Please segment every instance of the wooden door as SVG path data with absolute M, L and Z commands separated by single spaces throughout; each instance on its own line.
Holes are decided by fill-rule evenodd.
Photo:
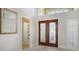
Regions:
M 22 19 L 22 47 L 23 49 L 29 47 L 29 19 L 25 18 L 24 16 Z
M 51 20 L 39 21 L 39 45 L 44 45 L 51 46 L 58 47 L 58 20 L 57 19 L 55 20 Z

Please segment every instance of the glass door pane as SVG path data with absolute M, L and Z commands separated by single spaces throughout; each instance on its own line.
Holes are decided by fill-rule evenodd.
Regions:
M 40 30 L 41 34 L 40 32 L 40 38 L 41 40 L 39 41 L 44 42 L 46 41 L 46 24 L 45 23 L 41 23 L 40 26 Z
M 49 43 L 56 43 L 56 23 L 49 23 Z

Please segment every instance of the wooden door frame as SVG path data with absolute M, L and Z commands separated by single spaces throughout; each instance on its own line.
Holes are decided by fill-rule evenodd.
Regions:
M 46 45 L 46 43 L 42 42 L 40 42 L 40 25 L 41 23 L 45 23 L 47 21 L 39 21 L 39 45 L 43 45 L 41 44 Z M 46 30 L 45 31 L 46 33 Z
M 39 21 L 39 41 L 39 45 L 46 45 L 51 46 L 58 47 L 58 19 L 54 19 L 52 20 L 47 20 Z M 49 31 L 48 33 L 49 29 L 49 24 L 47 24 L 52 22 L 55 22 L 56 24 L 56 44 L 54 44 L 54 45 L 49 43 Z M 41 40 L 40 37 L 40 24 L 42 23 L 46 23 L 46 43 L 40 41 Z

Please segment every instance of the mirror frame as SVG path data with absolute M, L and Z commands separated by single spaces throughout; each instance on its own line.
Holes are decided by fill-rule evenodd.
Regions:
M 5 8 L 0 8 L 0 34 L 16 34 L 17 32 L 17 13 L 15 11 Z M 15 15 L 15 20 L 16 24 L 15 22 L 15 29 L 14 27 L 15 31 L 13 32 L 8 32 L 10 31 L 2 33 L 2 24 L 3 16 L 3 12 L 4 10 L 9 12 L 10 10 L 10 13 L 14 13 L 16 16 Z M 11 16 L 10 14 L 9 17 Z M 9 18 L 9 20 L 10 20 L 10 19 Z

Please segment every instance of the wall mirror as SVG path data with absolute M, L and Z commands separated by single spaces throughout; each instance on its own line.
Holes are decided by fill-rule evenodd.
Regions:
M 13 34 L 17 33 L 17 13 L 11 10 L 4 8 L 0 8 L 0 34 Z

